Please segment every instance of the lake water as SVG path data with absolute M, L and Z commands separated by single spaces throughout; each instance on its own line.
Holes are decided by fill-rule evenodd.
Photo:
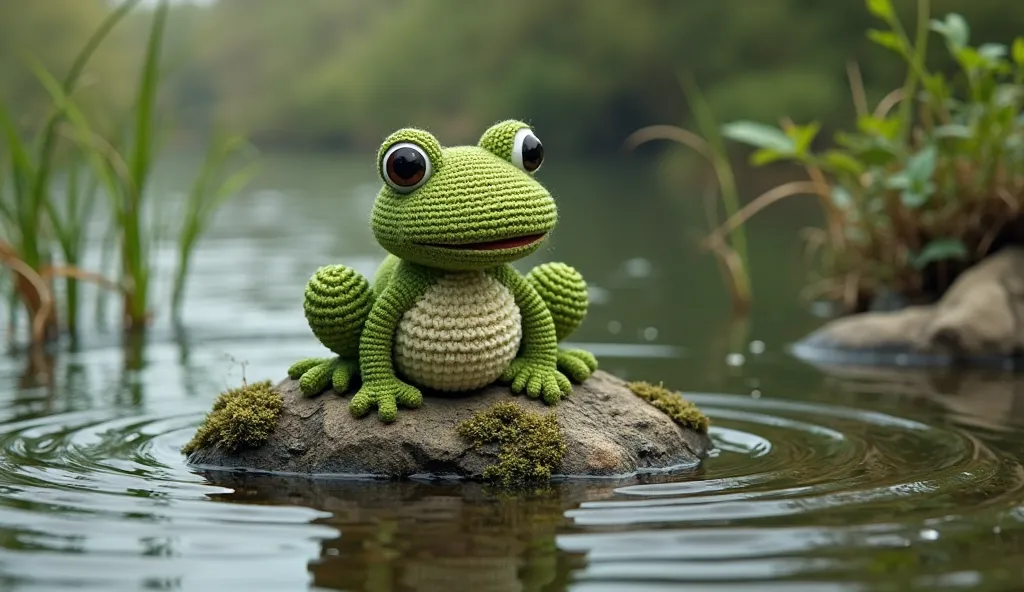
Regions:
M 731 322 L 728 298 L 713 260 L 693 246 L 704 227 L 698 192 L 662 187 L 638 157 L 623 157 L 622 165 L 548 162 L 540 176 L 560 202 L 561 222 L 548 247 L 521 265 L 563 260 L 579 268 L 594 289 L 591 313 L 573 340 L 598 354 L 604 369 L 629 379 L 661 381 L 696 401 L 712 419 L 716 453 L 698 470 L 664 479 L 575 482 L 515 496 L 460 483 L 314 481 L 199 474 L 187 469 L 179 452 L 220 390 L 245 380 L 280 379 L 291 361 L 323 351 L 307 330 L 301 308 L 303 285 L 318 265 L 343 262 L 369 275 L 383 257 L 366 221 L 378 184 L 370 158 L 268 157 L 261 176 L 248 192 L 225 208 L 195 257 L 183 328 L 168 323 L 166 284 L 157 284 L 156 325 L 146 343 L 122 347 L 115 330 L 94 326 L 90 307 L 82 346 L 36 366 L 21 354 L 0 358 L 0 582 L 10 590 L 451 590 L 498 591 L 955 589 L 1008 590 L 1024 588 L 1024 381 L 1000 375 L 818 369 L 794 360 L 786 346 L 820 323 L 797 298 L 805 278 L 798 230 L 817 219 L 809 201 L 781 204 L 750 225 L 755 303 L 747 323 Z M 173 205 L 189 164 L 172 160 L 160 171 L 161 203 Z M 155 255 L 165 270 L 173 252 L 165 247 Z

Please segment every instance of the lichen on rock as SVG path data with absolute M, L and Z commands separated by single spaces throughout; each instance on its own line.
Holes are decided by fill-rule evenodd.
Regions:
M 699 433 L 706 433 L 710 422 L 709 418 L 697 408 L 695 404 L 685 399 L 680 393 L 671 391 L 660 384 L 656 385 L 642 381 L 627 383 L 628 388 L 635 394 L 649 403 L 654 407 L 667 415 L 676 423 L 684 428 L 693 430 Z
M 544 414 L 525 410 L 515 402 L 501 402 L 461 423 L 458 428 L 459 435 L 468 440 L 478 449 L 490 445 L 499 446 L 498 462 L 487 467 L 483 473 L 485 479 L 500 482 L 503 486 L 508 487 L 549 480 L 553 471 L 561 464 L 566 447 L 556 416 L 552 413 Z
M 265 442 L 273 431 L 284 405 L 281 395 L 272 388 L 270 381 L 263 381 L 227 390 L 221 394 L 191 440 L 182 449 L 183 454 L 189 454 L 204 448 L 218 447 L 233 452 L 245 448 L 257 447 Z

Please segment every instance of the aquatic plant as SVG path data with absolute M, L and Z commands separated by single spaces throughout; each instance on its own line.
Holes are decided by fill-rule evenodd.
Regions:
M 647 126 L 636 131 L 626 139 L 627 148 L 635 148 L 650 141 L 667 140 L 687 146 L 701 155 L 711 166 L 715 175 L 720 200 L 724 207 L 725 215 L 731 218 L 739 212 L 739 194 L 731 162 L 724 145 L 717 121 L 711 107 L 694 80 L 684 77 L 683 83 L 700 135 L 679 126 L 665 125 Z M 722 275 L 729 289 L 734 312 L 739 315 L 745 315 L 749 310 L 752 298 L 746 235 L 742 226 L 738 225 L 730 229 L 727 237 L 718 231 L 705 240 L 705 246 L 715 254 Z M 719 226 L 718 201 L 713 193 L 708 193 L 704 203 L 708 226 L 713 230 Z
M 283 398 L 272 387 L 270 381 L 263 381 L 227 390 L 217 398 L 210 413 L 206 417 L 190 441 L 182 448 L 182 452 L 187 455 L 199 450 L 216 446 L 232 452 L 245 448 L 257 447 L 265 442 L 275 427 L 283 407 Z
M 866 0 L 868 9 L 886 28 L 867 32 L 873 42 L 898 54 L 907 64 L 906 82 L 870 110 L 857 67 L 850 67 L 850 78 L 857 115 L 856 129 L 836 132 L 828 149 L 814 150 L 821 126 L 815 122 L 800 125 L 784 120 L 779 128 L 748 121 L 737 121 L 724 126 L 724 136 L 757 148 L 750 160 L 756 166 L 784 160 L 803 165 L 810 180 L 788 183 L 758 197 L 729 219 L 710 239 L 729 233 L 766 206 L 793 195 L 815 195 L 825 215 L 825 229 L 808 229 L 809 246 L 820 256 L 819 277 L 808 288 L 804 296 L 841 302 L 847 311 L 862 311 L 881 294 L 896 294 L 911 302 L 932 302 L 949 287 L 957 275 L 1002 246 L 1024 240 L 1021 212 L 1024 202 L 1024 37 L 1018 37 L 1010 47 L 995 42 L 971 46 L 969 26 L 959 14 L 948 14 L 943 20 L 930 19 L 930 0 L 918 1 L 916 30 L 912 41 L 889 0 Z M 929 68 L 926 61 L 931 34 L 939 35 L 957 72 Z
M 34 342 L 57 333 L 57 314 L 53 302 L 52 290 L 46 276 L 58 274 L 58 270 L 50 266 L 52 253 L 45 241 L 45 222 L 48 217 L 64 251 L 66 265 L 70 266 L 62 275 L 75 276 L 77 248 L 82 242 L 75 234 L 82 227 L 59 223 L 51 192 L 52 179 L 55 173 L 55 157 L 66 113 L 58 107 L 51 111 L 38 135 L 30 142 L 24 140 L 15 118 L 4 105 L 0 104 L 0 126 L 3 132 L 2 146 L 7 157 L 0 167 L 0 226 L 9 240 L 6 245 L 4 260 L 7 267 L 18 261 L 11 301 L 21 300 L 28 314 Z M 92 57 L 103 41 L 140 0 L 127 0 L 107 16 L 96 29 L 76 56 L 59 87 L 64 95 L 71 95 Z M 82 215 L 76 188 L 69 183 L 68 209 L 74 215 Z M 75 323 L 77 306 L 77 289 L 68 290 L 69 319 Z M 12 306 L 12 323 L 15 314 Z
M 7 238 L 2 265 L 15 271 L 11 302 L 22 301 L 33 327 L 31 335 L 33 344 L 58 336 L 59 328 L 52 278 L 65 278 L 66 329 L 73 337 L 78 333 L 79 281 L 89 281 L 122 296 L 124 329 L 143 330 L 151 317 L 149 288 L 153 271 L 150 251 L 163 232 L 161 217 L 147 208 L 148 183 L 157 157 L 157 99 L 160 83 L 161 49 L 167 24 L 169 2 L 162 0 L 155 6 L 133 104 L 116 133 L 106 136 L 98 132 L 72 96 L 78 79 L 103 39 L 141 0 L 127 0 L 111 12 L 80 52 L 62 83 L 38 63 L 29 59 L 29 68 L 53 100 L 51 112 L 40 132 L 27 138 L 7 109 L 0 104 L 0 126 L 8 159 L 0 170 L 0 196 L 0 235 Z M 248 145 L 240 136 L 220 135 L 212 141 L 180 215 L 177 237 L 178 262 L 172 285 L 172 313 L 178 316 L 192 252 L 219 206 L 246 186 L 255 170 L 251 159 L 233 168 L 238 156 L 247 156 Z M 117 282 L 79 268 L 86 227 L 101 194 L 109 198 L 108 234 L 119 247 L 120 276 Z M 52 264 L 59 250 L 64 265 Z M 17 313 L 12 305 L 10 323 L 13 328 Z M 59 177 L 65 181 L 59 188 L 55 180 Z
M 477 448 L 495 444 L 499 447 L 498 462 L 486 468 L 483 474 L 484 478 L 499 483 L 505 487 L 521 486 L 532 483 L 549 481 L 552 473 L 560 464 L 565 452 L 565 446 L 556 417 L 553 413 L 544 414 L 525 410 L 515 402 L 501 402 L 461 423 L 458 428 L 459 435 L 468 440 Z
M 667 415 L 677 424 L 686 429 L 691 429 L 700 433 L 706 433 L 710 422 L 709 418 L 697 408 L 695 404 L 684 398 L 681 393 L 670 391 L 661 384 L 656 385 L 643 381 L 627 382 L 628 388 L 636 395 Z

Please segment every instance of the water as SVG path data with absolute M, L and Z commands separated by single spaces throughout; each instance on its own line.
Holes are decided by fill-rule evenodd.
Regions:
M 806 203 L 783 204 L 751 226 L 756 304 L 749 324 L 729 323 L 729 307 L 712 259 L 694 250 L 691 231 L 702 227 L 697 199 L 658 188 L 645 168 L 550 164 L 542 177 L 560 200 L 562 223 L 550 248 L 523 265 L 556 258 L 576 265 L 596 288 L 592 313 L 575 339 L 600 354 L 604 368 L 627 378 L 661 380 L 692 397 L 712 418 L 716 453 L 695 473 L 625 482 L 586 481 L 511 496 L 478 485 L 291 480 L 198 474 L 186 468 L 179 453 L 219 390 L 246 380 L 280 379 L 292 360 L 320 351 L 303 324 L 300 293 L 316 266 L 340 261 L 369 274 L 382 256 L 365 223 L 377 182 L 363 160 L 272 157 L 253 191 L 227 208 L 197 255 L 183 330 L 161 320 L 145 347 L 121 347 L 114 332 L 91 328 L 82 348 L 48 361 L 15 356 L 0 358 L 0 581 L 5 589 L 174 590 L 675 590 L 1018 589 L 1024 585 L 1024 406 L 1021 380 L 1001 375 L 817 369 L 791 359 L 784 346 L 820 323 L 796 300 L 803 279 L 797 230 L 816 219 Z M 170 190 L 183 175 L 172 161 L 159 178 Z

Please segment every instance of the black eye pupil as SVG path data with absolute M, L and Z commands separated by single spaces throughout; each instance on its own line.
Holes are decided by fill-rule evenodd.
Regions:
M 523 139 L 522 148 L 522 157 L 523 167 L 528 171 L 535 171 L 541 166 L 544 155 L 544 148 L 540 141 L 535 136 L 529 135 Z
M 423 178 L 426 172 L 426 162 L 422 152 L 410 147 L 402 147 L 391 153 L 386 164 L 386 171 L 389 179 L 398 186 L 407 187 L 417 184 Z

